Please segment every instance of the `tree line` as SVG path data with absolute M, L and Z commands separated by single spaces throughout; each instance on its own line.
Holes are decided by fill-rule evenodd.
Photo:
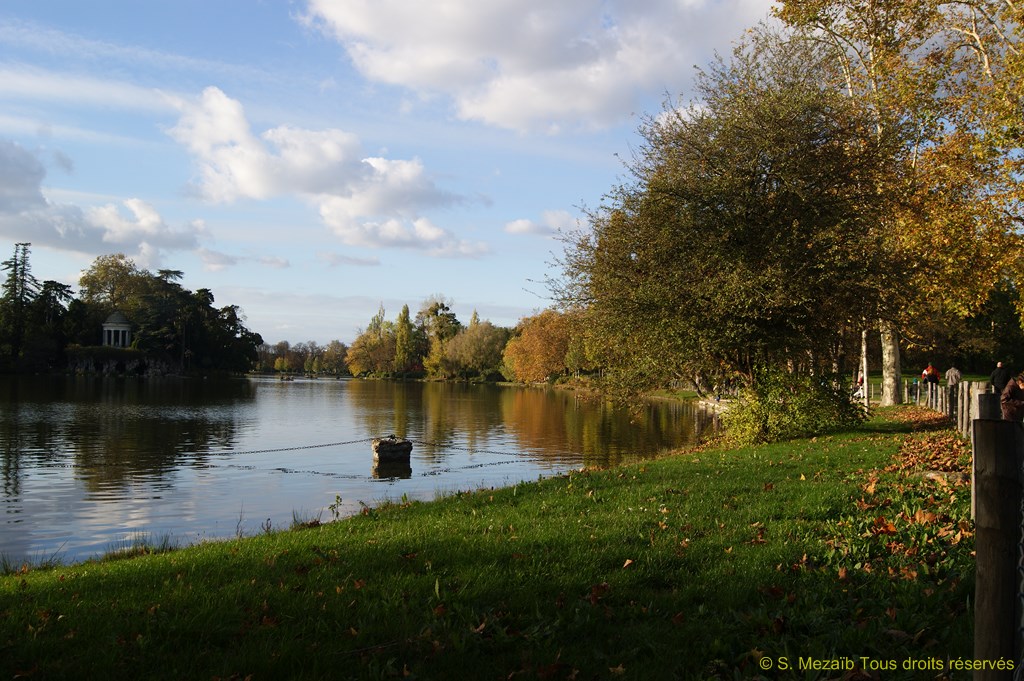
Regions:
M 30 243 L 17 243 L 12 256 L 1 264 L 6 273 L 0 297 L 0 372 L 61 372 L 67 370 L 69 355 L 81 355 L 102 344 L 102 325 L 114 311 L 122 313 L 132 322 L 132 346 L 122 352 L 154 360 L 181 373 L 218 371 L 229 372 L 249 372 L 257 359 L 256 349 L 264 342 L 259 334 L 248 330 L 238 305 L 214 306 L 214 294 L 208 289 L 188 290 L 178 283 L 184 274 L 174 269 L 149 272 L 122 254 L 100 256 L 82 273 L 77 294 L 69 285 L 54 281 L 39 281 L 31 272 Z
M 273 345 L 263 344 L 258 350 L 258 370 L 266 372 L 306 373 L 391 378 L 419 378 L 449 380 L 508 380 L 531 383 L 555 380 L 579 371 L 581 367 L 573 364 L 571 317 L 552 308 L 524 318 L 512 329 L 481 320 L 475 311 L 464 324 L 452 310 L 452 301 L 436 294 L 424 301 L 414 317 L 407 303 L 393 320 L 388 319 L 382 305 L 349 346 L 335 339 L 324 347 L 312 341 L 292 345 L 286 341 Z

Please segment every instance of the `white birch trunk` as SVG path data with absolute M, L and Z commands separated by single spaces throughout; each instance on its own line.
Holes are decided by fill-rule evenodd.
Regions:
M 882 321 L 880 325 L 882 356 L 882 393 L 880 402 L 881 406 L 892 406 L 902 403 L 901 385 L 902 381 L 898 333 L 891 322 Z
M 860 360 L 861 374 L 863 380 L 862 387 L 862 397 L 865 408 L 870 408 L 870 398 L 868 353 L 868 330 L 862 330 L 861 345 L 861 356 Z

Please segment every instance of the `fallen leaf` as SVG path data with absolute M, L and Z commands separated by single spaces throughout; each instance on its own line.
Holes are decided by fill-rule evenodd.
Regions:
M 888 535 L 893 535 L 897 533 L 896 527 L 883 516 L 879 516 L 874 522 L 872 526 L 872 534 L 877 535 L 885 534 Z

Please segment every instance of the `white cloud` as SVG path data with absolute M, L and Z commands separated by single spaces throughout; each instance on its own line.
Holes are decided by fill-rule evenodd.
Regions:
M 276 269 L 288 269 L 291 265 L 289 259 L 271 256 L 264 256 L 259 259 L 260 264 Z
M 144 64 L 158 69 L 170 71 L 191 71 L 204 74 L 207 78 L 213 73 L 226 77 L 237 76 L 262 79 L 266 77 L 266 71 L 253 66 L 243 66 L 159 51 L 136 46 L 118 44 L 87 38 L 30 22 L 7 18 L 0 20 L 0 43 L 10 47 L 18 47 L 55 56 L 63 57 L 71 63 L 96 62 L 106 61 L 117 64 Z
M 363 258 L 348 256 L 332 252 L 318 253 L 318 258 L 325 262 L 330 267 L 337 267 L 345 265 L 363 267 L 375 267 L 381 264 L 380 259 L 375 257 L 367 258 Z
M 0 140 L 0 235 L 18 240 L 25 240 L 25 234 L 31 234 L 32 245 L 95 255 L 109 253 L 112 247 L 131 256 L 143 267 L 156 266 L 167 251 L 194 249 L 204 229 L 202 222 L 194 222 L 181 228 L 168 226 L 153 206 L 137 198 L 95 207 L 83 208 L 76 205 L 51 202 L 43 194 L 42 183 L 46 175 L 45 168 L 36 155 L 13 142 Z
M 239 262 L 239 258 L 217 251 L 204 248 L 200 248 L 196 252 L 203 264 L 203 269 L 207 271 L 217 272 L 235 265 Z
M 46 139 L 51 138 L 58 138 L 67 140 L 82 141 L 97 144 L 115 146 L 131 146 L 138 147 L 146 143 L 137 139 L 115 134 L 111 134 L 77 127 L 57 124 L 47 120 L 22 116 L 0 115 L 0 133 L 13 136 L 34 136 Z
M 413 248 L 438 256 L 474 256 L 486 251 L 486 246 L 460 241 L 454 234 L 431 223 L 422 213 L 423 209 L 447 206 L 459 202 L 462 198 L 438 188 L 419 159 L 406 160 L 364 156 L 357 136 L 337 129 L 313 130 L 282 126 L 267 131 L 258 136 L 253 133 L 241 103 L 212 86 L 204 90 L 198 101 L 177 100 L 182 117 L 169 134 L 191 152 L 198 166 L 197 193 L 213 202 L 230 202 L 240 199 L 264 200 L 281 196 L 297 196 L 318 205 L 323 222 L 347 245 Z
M 253 257 L 236 256 L 205 248 L 198 248 L 196 252 L 203 264 L 203 269 L 212 272 L 218 272 L 237 265 L 243 262 L 252 261 L 274 269 L 286 269 L 290 267 L 290 263 L 287 259 L 273 256 Z
M 643 96 L 675 92 L 692 77 L 692 68 L 766 15 L 772 0 L 558 0 L 452 0 L 442 3 L 410 2 L 406 0 L 309 0 L 305 21 L 320 26 L 343 45 L 353 63 L 367 78 L 425 93 L 440 93 L 452 98 L 459 117 L 517 130 L 604 126 L 618 121 L 635 110 Z
M 18 99 L 33 101 L 67 102 L 107 109 L 114 107 L 133 110 L 156 111 L 170 111 L 168 98 L 158 90 L 74 73 L 58 73 L 38 68 L 12 64 L 1 64 L 0 69 L 0 96 L 7 100 Z
M 514 234 L 530 234 L 548 236 L 552 236 L 562 232 L 567 232 L 575 229 L 578 225 L 578 218 L 563 210 L 549 210 L 543 212 L 540 222 L 527 219 L 519 219 L 507 223 L 504 228 L 507 233 Z

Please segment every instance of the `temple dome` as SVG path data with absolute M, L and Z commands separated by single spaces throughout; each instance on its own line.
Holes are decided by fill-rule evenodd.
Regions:
M 125 315 L 118 311 L 115 311 L 106 319 L 105 324 L 113 325 L 114 324 L 130 324 L 129 320 L 125 316 Z

